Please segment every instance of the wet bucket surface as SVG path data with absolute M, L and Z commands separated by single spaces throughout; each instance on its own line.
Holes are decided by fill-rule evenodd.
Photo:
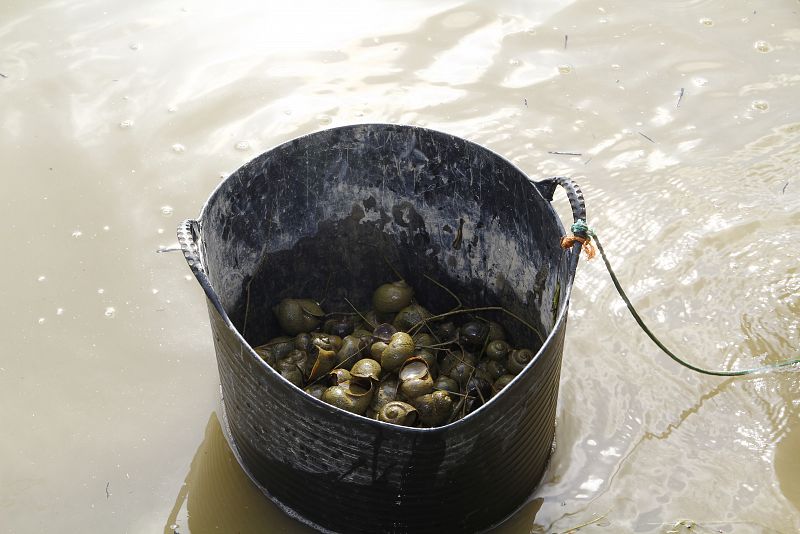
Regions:
M 559 375 L 569 296 L 579 250 L 561 250 L 558 239 L 566 232 L 546 198 L 554 186 L 538 187 L 506 160 L 483 147 L 444 133 L 409 126 L 370 124 L 336 128 L 301 137 L 262 154 L 227 178 L 211 196 L 197 221 L 186 221 L 178 231 L 189 264 L 206 292 L 222 388 L 225 429 L 237 459 L 261 490 L 290 514 L 320 530 L 342 532 L 398 532 L 477 531 L 497 523 L 525 502 L 540 480 L 552 449 Z M 456 293 L 466 307 L 501 306 L 535 326 L 538 335 L 503 313 L 481 315 L 503 324 L 514 345 L 539 349 L 534 359 L 514 381 L 484 406 L 458 422 L 432 429 L 398 427 L 344 412 L 299 391 L 259 358 L 251 349 L 280 333 L 270 308 L 286 296 L 324 299 L 326 312 L 350 310 L 345 297 L 361 310 L 368 309 L 373 288 L 395 278 L 394 268 L 414 287 L 421 304 L 437 314 L 453 308 L 453 297 L 425 277 L 430 276 Z

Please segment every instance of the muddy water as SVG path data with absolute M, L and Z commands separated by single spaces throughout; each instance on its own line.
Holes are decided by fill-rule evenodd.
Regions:
M 178 219 L 194 216 L 220 178 L 274 144 L 327 126 L 370 121 L 413 123 L 438 128 L 488 146 L 514 161 L 534 179 L 562 172 L 578 179 L 586 194 L 590 217 L 634 301 L 665 341 L 698 365 L 734 369 L 797 356 L 800 345 L 800 276 L 796 243 L 800 237 L 800 111 L 800 2 L 787 0 L 764 2 L 665 1 L 644 6 L 639 2 L 352 2 L 237 2 L 235 8 L 214 2 L 29 2 L 5 0 L 0 6 L 0 122 L 2 278 L 0 296 L 5 344 L 0 361 L 0 532 L 306 532 L 255 492 L 227 449 L 217 420 L 218 381 L 203 295 L 178 255 L 153 252 L 173 242 Z M 499 532 L 560 532 L 602 516 L 586 532 L 667 532 L 682 518 L 695 521 L 700 532 L 793 532 L 800 529 L 800 380 L 795 370 L 731 380 L 698 376 L 670 362 L 637 331 L 598 261 L 580 264 L 571 310 L 559 404 L 556 452 L 543 483 L 529 502 Z

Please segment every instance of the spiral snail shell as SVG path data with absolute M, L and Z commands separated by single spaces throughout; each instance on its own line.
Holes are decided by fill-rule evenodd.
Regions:
M 425 426 L 438 426 L 445 422 L 451 414 L 453 403 L 449 394 L 445 391 L 435 391 L 414 399 L 413 403 L 419 414 L 420 422 Z
M 413 406 L 405 402 L 399 401 L 390 401 L 382 407 L 378 413 L 378 420 L 385 422 L 403 426 L 413 426 L 417 421 L 419 417 L 417 409 Z
M 533 358 L 534 354 L 530 349 L 517 349 L 509 353 L 507 365 L 508 372 L 515 375 L 521 372 Z

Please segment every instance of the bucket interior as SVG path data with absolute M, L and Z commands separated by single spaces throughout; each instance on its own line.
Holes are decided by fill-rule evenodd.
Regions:
M 379 284 L 403 278 L 414 287 L 416 300 L 436 315 L 453 309 L 457 303 L 443 286 L 459 297 L 464 308 L 499 306 L 511 312 L 486 312 L 479 316 L 502 323 L 515 346 L 537 349 L 553 328 L 571 280 L 567 256 L 558 244 L 564 230 L 553 209 L 521 171 L 491 151 L 448 134 L 415 127 L 375 124 L 340 127 L 301 137 L 262 154 L 227 178 L 210 198 L 201 215 L 202 254 L 209 278 L 233 324 L 253 347 L 281 334 L 271 308 L 283 298 L 311 298 L 321 303 L 325 312 L 365 312 L 371 308 L 371 294 Z

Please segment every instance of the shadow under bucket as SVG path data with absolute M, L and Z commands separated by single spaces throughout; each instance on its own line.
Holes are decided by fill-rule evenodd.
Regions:
M 554 440 L 555 414 L 568 303 L 580 249 L 563 250 L 558 240 L 566 233 L 549 201 L 558 182 L 566 187 L 576 219 L 585 219 L 581 192 L 566 178 L 534 183 L 508 161 L 481 146 L 441 132 L 401 125 L 369 124 L 335 128 L 300 137 L 260 155 L 227 178 L 210 197 L 197 221 L 184 221 L 177 231 L 186 259 L 207 296 L 223 396 L 223 429 L 240 464 L 264 494 L 297 519 L 325 532 L 466 532 L 490 528 L 525 503 L 543 475 Z M 537 355 L 507 387 L 480 408 L 454 423 L 434 428 L 401 427 L 345 412 L 303 393 L 265 363 L 252 349 L 281 333 L 270 308 L 287 296 L 323 300 L 326 311 L 350 311 L 346 298 L 360 310 L 368 310 L 373 289 L 396 278 L 395 269 L 414 288 L 421 304 L 436 314 L 453 308 L 453 297 L 425 276 L 433 278 L 459 296 L 465 307 L 501 306 L 536 328 L 535 333 L 504 312 L 480 314 L 503 325 L 514 346 L 533 348 Z

